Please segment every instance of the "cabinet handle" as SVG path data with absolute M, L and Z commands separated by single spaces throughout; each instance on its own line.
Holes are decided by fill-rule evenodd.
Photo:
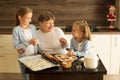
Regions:
M 5 36 L 0 36 L 0 38 L 1 38 Z
M 114 46 L 117 47 L 118 42 L 118 38 L 116 36 L 114 39 Z
M 5 46 L 0 46 L 0 48 L 3 48 Z
M 1 55 L 0 55 L 0 57 L 5 57 Z

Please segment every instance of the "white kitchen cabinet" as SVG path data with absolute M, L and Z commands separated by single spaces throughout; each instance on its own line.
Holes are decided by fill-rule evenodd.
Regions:
M 112 34 L 111 45 L 111 49 L 110 62 L 110 73 L 113 74 L 120 74 L 119 72 L 120 68 L 120 34 Z
M 12 37 L 12 35 L 5 34 L 1 34 L 0 37 L 0 72 L 6 73 L 10 73 L 8 72 L 13 73 L 20 73 L 20 70 L 18 60 L 18 55 L 17 51 L 13 48 Z
M 109 34 L 92 34 L 91 47 L 91 52 L 98 54 L 100 58 L 107 70 L 108 75 L 110 72 L 110 52 L 111 46 L 110 48 L 111 44 L 111 35 Z

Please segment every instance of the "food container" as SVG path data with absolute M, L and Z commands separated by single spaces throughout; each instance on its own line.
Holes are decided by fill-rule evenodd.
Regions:
M 98 66 L 98 59 L 99 61 L 97 54 L 88 54 L 84 56 L 84 64 L 85 68 L 90 69 L 96 69 Z

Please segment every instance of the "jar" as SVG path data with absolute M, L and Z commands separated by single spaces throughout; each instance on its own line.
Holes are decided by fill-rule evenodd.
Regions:
M 95 53 L 91 54 L 93 53 L 89 54 L 86 54 L 84 57 L 84 67 L 88 69 L 96 69 L 98 66 L 98 59 L 99 61 L 97 54 L 93 54 Z

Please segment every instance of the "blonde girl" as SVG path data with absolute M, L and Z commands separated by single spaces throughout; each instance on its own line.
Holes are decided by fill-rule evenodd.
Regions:
M 70 50 L 70 51 L 66 54 L 70 56 L 74 55 L 80 57 L 84 57 L 85 54 L 90 52 L 90 46 L 91 34 L 89 26 L 87 22 L 85 21 L 75 21 L 73 24 L 72 28 L 72 32 L 73 38 L 71 39 Z

